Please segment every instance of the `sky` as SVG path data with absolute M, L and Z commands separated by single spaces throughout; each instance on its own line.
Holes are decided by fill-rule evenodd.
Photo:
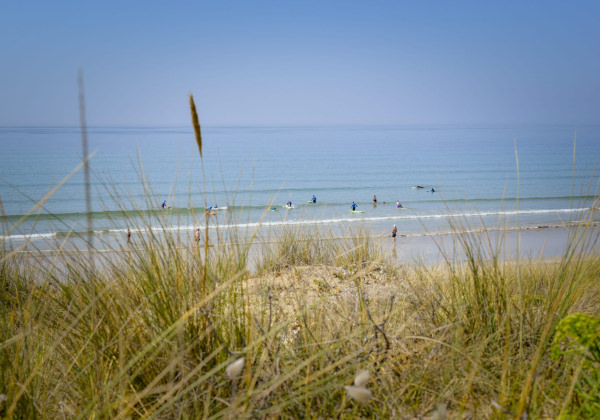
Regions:
M 600 1 L 524 1 L 280 0 L 217 0 L 171 1 L 157 0 L 49 1 L 0 1 L 0 126 L 75 126 L 79 124 L 77 75 L 80 68 L 84 73 L 87 121 L 90 126 L 181 126 L 190 124 L 188 95 L 193 92 L 202 125 L 456 124 L 600 124 Z

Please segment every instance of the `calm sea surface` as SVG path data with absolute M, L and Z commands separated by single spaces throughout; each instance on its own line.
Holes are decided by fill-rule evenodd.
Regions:
M 275 228 L 288 225 L 317 225 L 341 229 L 363 225 L 376 234 L 388 233 L 395 223 L 402 234 L 413 235 L 449 231 L 449 219 L 475 226 L 527 226 L 554 225 L 588 216 L 598 189 L 597 163 L 600 156 L 600 126 L 578 126 L 574 157 L 574 126 L 355 126 L 317 127 L 203 127 L 204 153 L 202 165 L 191 128 L 115 127 L 89 129 L 92 178 L 93 229 L 100 242 L 121 241 L 128 226 L 134 233 L 150 226 L 178 230 L 189 236 L 196 226 L 203 228 L 205 205 L 228 207 L 210 218 L 210 228 L 252 230 L 259 226 Z M 83 173 L 78 171 L 36 209 L 36 205 L 81 162 L 81 136 L 79 128 L 5 128 L 0 128 L 0 196 L 4 216 L 0 236 L 15 245 L 27 241 L 38 248 L 86 231 Z M 364 213 L 350 213 L 350 205 L 354 200 Z M 163 199 L 173 208 L 167 211 L 159 209 Z M 283 206 L 290 200 L 296 208 L 287 211 Z M 308 203 L 314 193 L 318 204 Z M 373 205 L 372 196 L 377 195 L 377 205 Z M 395 208 L 398 199 L 404 208 Z

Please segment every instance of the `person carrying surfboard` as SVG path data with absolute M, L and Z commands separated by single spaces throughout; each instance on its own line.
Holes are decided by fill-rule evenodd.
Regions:
M 356 211 L 357 204 L 353 201 L 351 205 L 352 211 Z

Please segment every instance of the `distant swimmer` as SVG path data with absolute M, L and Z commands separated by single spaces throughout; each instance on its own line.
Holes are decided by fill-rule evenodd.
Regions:
M 353 201 L 351 205 L 352 211 L 356 211 L 357 204 Z
M 375 194 L 373 197 L 373 203 L 376 204 L 377 202 L 377 198 Z
M 435 192 L 435 189 L 434 188 L 430 188 L 432 189 L 428 190 L 428 192 Z
M 313 195 L 311 201 L 313 202 L 311 203 L 316 203 L 317 201 L 317 199 L 315 195 Z
M 398 201 L 396 203 L 396 208 L 403 208 L 402 204 Z
M 423 186 L 417 185 L 412 187 L 414 189 L 422 189 L 426 188 Z
M 277 208 L 275 207 L 271 207 L 270 210 L 273 211 L 277 211 Z
M 162 208 L 169 208 L 169 207 L 166 202 L 166 199 L 161 205 Z

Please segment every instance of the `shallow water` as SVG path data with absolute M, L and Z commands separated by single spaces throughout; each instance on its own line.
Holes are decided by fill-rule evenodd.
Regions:
M 204 147 L 202 164 L 192 132 L 189 128 L 115 127 L 89 129 L 90 149 L 97 152 L 92 159 L 93 229 L 100 245 L 122 240 L 128 226 L 136 234 L 150 226 L 190 234 L 195 227 L 203 228 L 205 205 L 228 206 L 209 219 L 210 227 L 251 233 L 259 226 L 276 230 L 289 225 L 330 227 L 341 233 L 354 226 L 364 225 L 377 235 L 385 235 L 396 223 L 400 233 L 417 236 L 430 232 L 446 232 L 452 223 L 471 226 L 525 226 L 556 225 L 589 217 L 597 221 L 597 214 L 589 210 L 597 193 L 597 177 L 594 172 L 600 156 L 600 126 L 578 127 L 574 161 L 574 127 L 558 126 L 474 126 L 208 127 L 203 130 Z M 83 176 L 79 171 L 24 222 L 22 217 L 81 161 L 80 129 L 68 128 L 0 128 L 0 195 L 5 215 L 1 236 L 17 245 L 26 240 L 41 248 L 86 230 Z M 349 213 L 353 200 L 364 213 Z M 166 211 L 159 208 L 164 199 L 172 208 Z M 287 211 L 283 205 L 291 200 L 296 208 Z M 307 203 L 314 193 L 318 204 Z M 396 208 L 396 199 L 402 203 L 403 209 Z M 374 194 L 379 198 L 376 205 L 371 201 Z M 413 189 L 417 184 L 426 188 Z

